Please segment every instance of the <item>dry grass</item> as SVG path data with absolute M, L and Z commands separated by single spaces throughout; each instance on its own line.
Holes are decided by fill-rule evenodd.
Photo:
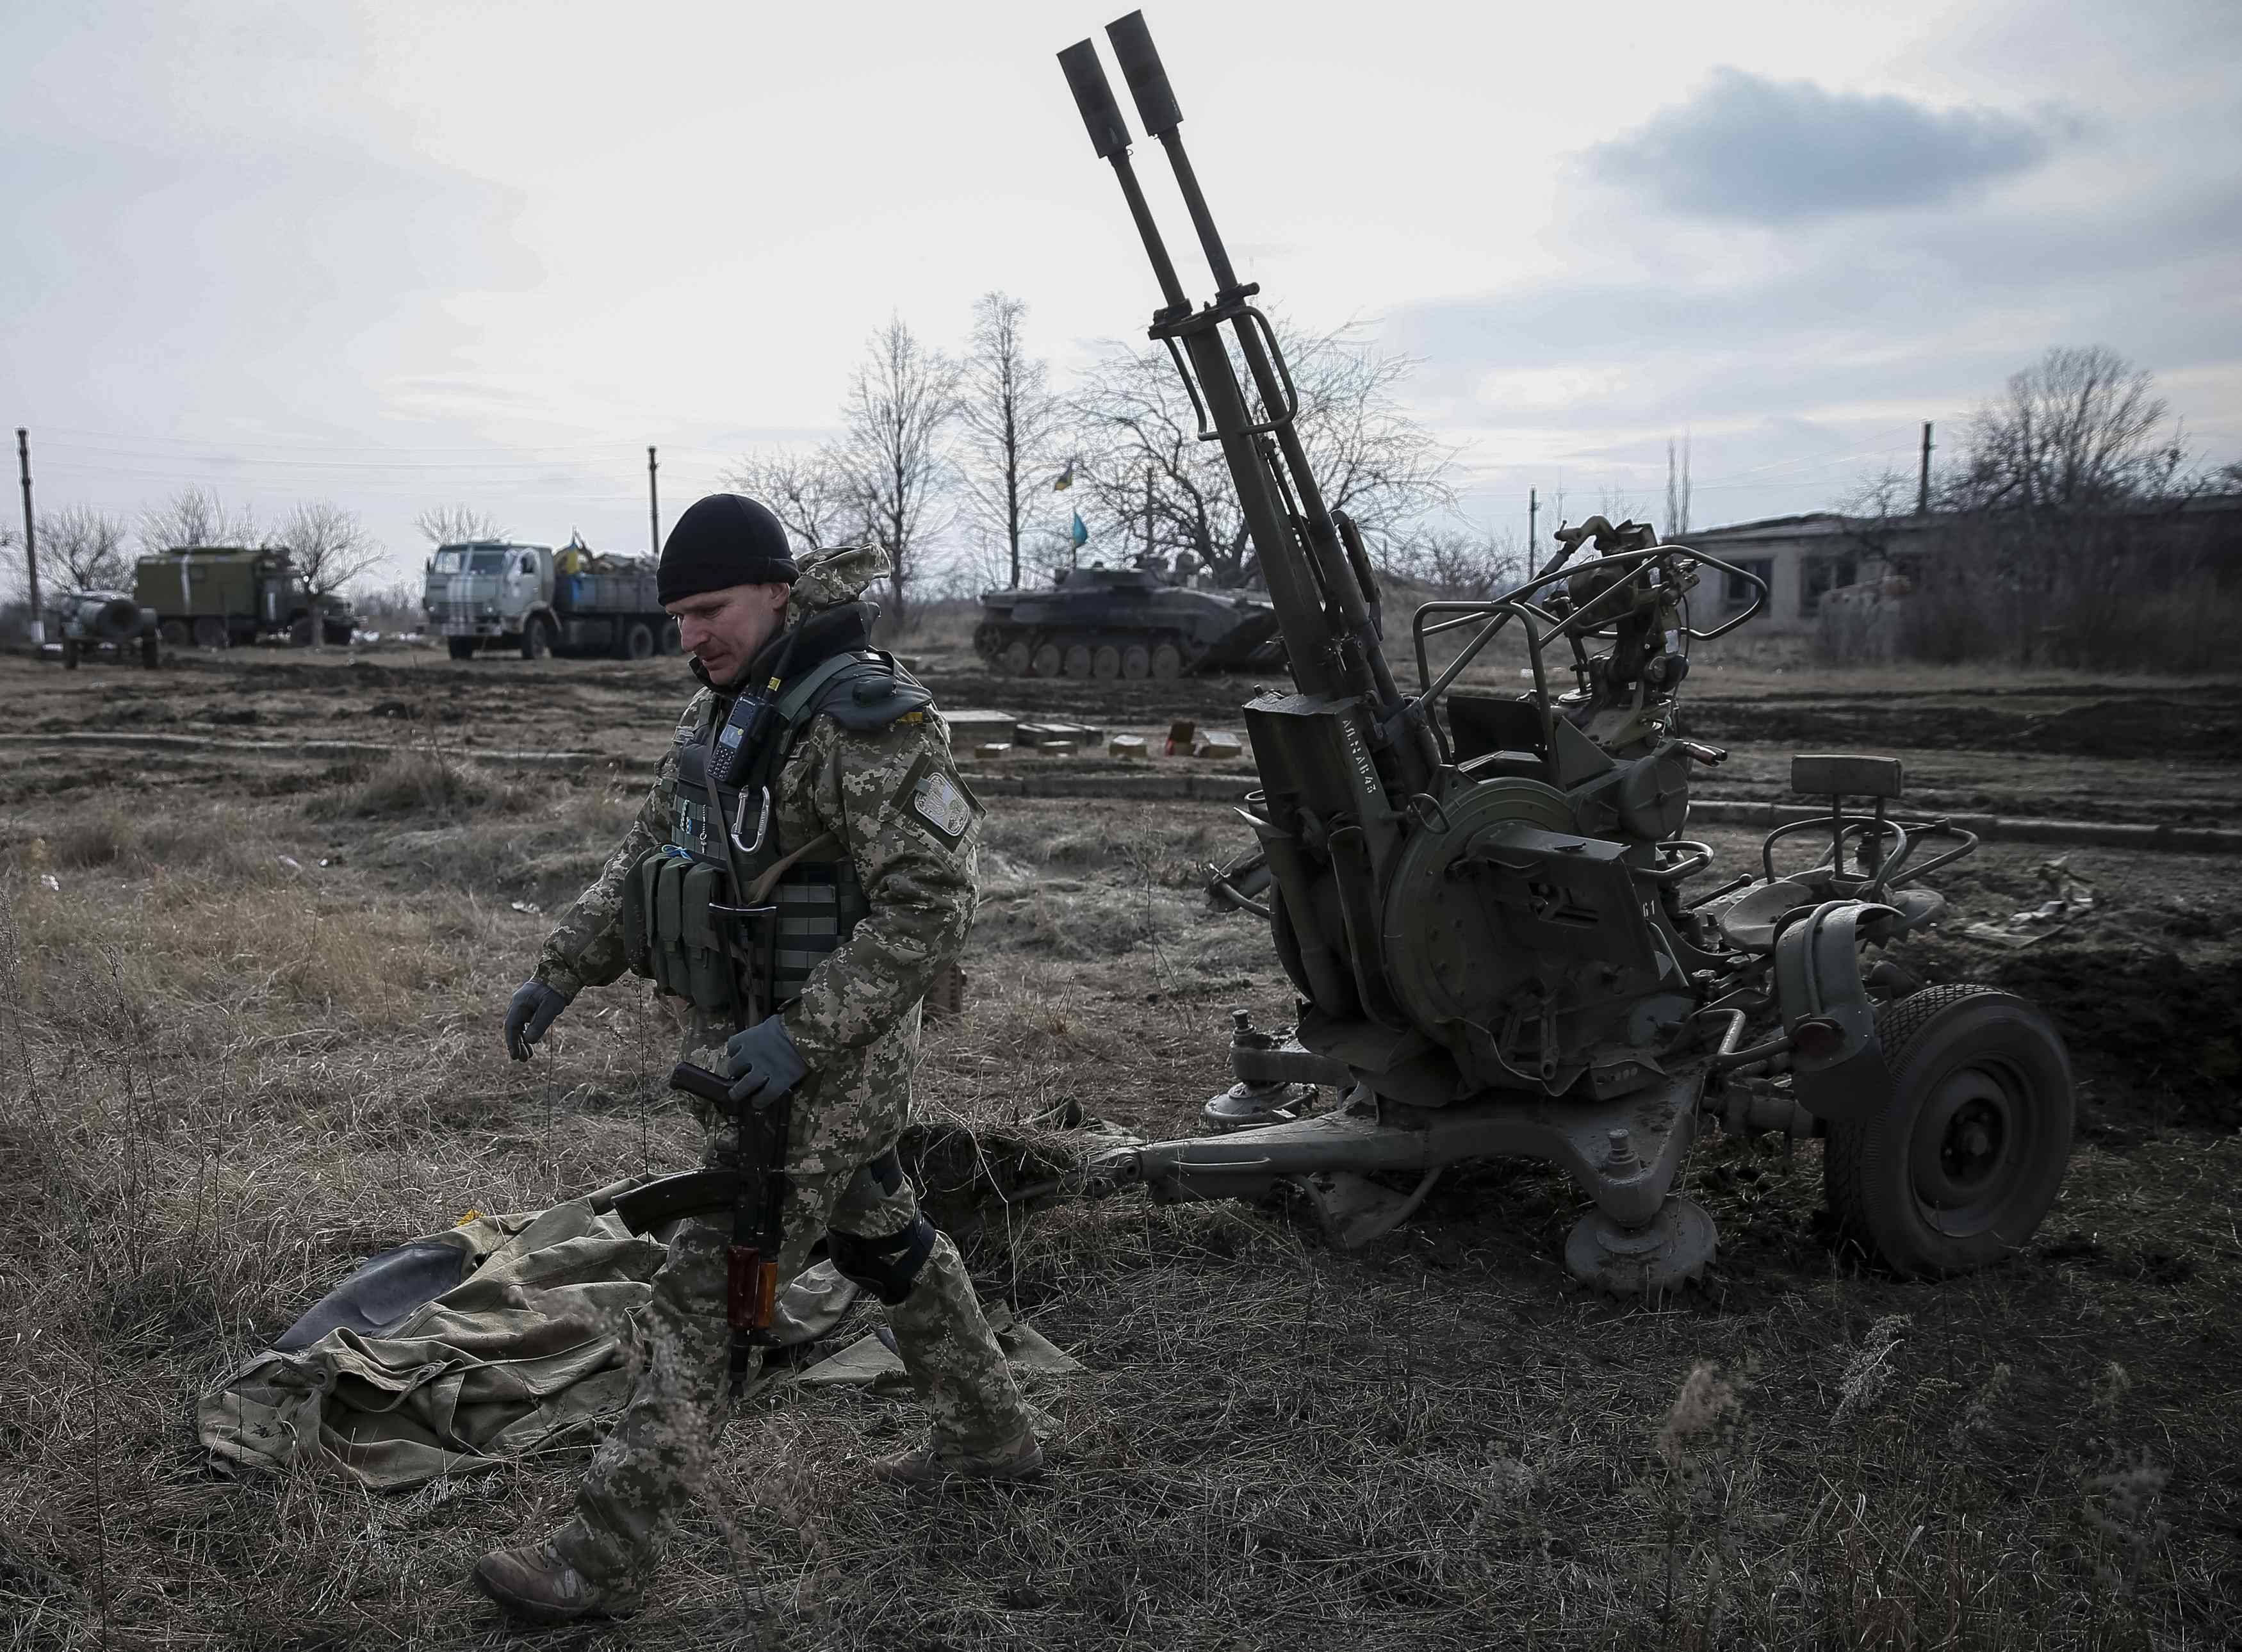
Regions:
M 2042 1241 L 2009 1269 L 1945 1286 L 1907 1286 L 1856 1269 L 1820 1239 L 1816 1152 L 1712 1140 L 1691 1174 L 1725 1233 L 1715 1290 L 1655 1312 L 1583 1297 L 1552 1260 L 1577 1202 L 1564 1184 L 1528 1166 L 1491 1166 L 1454 1177 L 1417 1222 L 1362 1255 L 1339 1256 L 1282 1212 L 1117 1201 L 986 1216 L 964 1236 L 985 1293 L 1010 1301 L 1089 1368 L 1034 1393 L 1053 1420 L 1055 1467 L 1041 1484 L 916 1499 L 867 1488 L 863 1461 L 917 1428 L 910 1407 L 849 1393 L 777 1391 L 725 1438 L 705 1513 L 687 1523 L 646 1614 L 628 1627 L 551 1637 L 569 1647 L 1682 1646 L 2085 1648 L 2210 1644 L 2230 1631 L 2242 1452 L 2230 1305 L 2242 1282 L 2234 1138 L 2154 1131 L 2084 1145 Z M 565 786 L 549 796 L 312 818 L 301 802 L 166 792 L 160 814 L 128 796 L 113 815 L 37 799 L 0 823 L 0 1310 L 16 1339 L 0 1382 L 0 1646 L 252 1649 L 498 1645 L 510 1638 L 463 1579 L 478 1553 L 543 1529 L 581 1452 L 385 1500 L 312 1474 L 234 1483 L 205 1473 L 185 1427 L 191 1396 L 265 1344 L 358 1256 L 476 1209 L 532 1207 L 640 1167 L 692 1162 L 691 1125 L 654 1085 L 670 1035 L 634 989 L 585 997 L 527 1068 L 500 1055 L 497 1018 L 557 905 L 621 829 L 628 798 Z M 995 817 L 969 1012 L 929 1029 L 921 1113 L 1049 1150 L 1051 1117 L 1099 1114 L 1145 1132 L 1178 1130 L 1225 1079 L 1219 1041 L 1233 1002 L 1279 1019 L 1289 997 L 1251 922 L 1205 917 L 1189 870 L 1229 840 L 1219 810 L 1015 802 Z

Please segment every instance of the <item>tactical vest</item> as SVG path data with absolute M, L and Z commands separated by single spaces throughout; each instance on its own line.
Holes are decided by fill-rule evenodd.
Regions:
M 775 703 L 777 745 L 764 771 L 773 777 L 769 789 L 732 789 L 714 782 L 711 741 L 725 728 L 724 702 L 700 739 L 680 747 L 668 842 L 639 857 L 625 876 L 621 920 L 627 966 L 716 1019 L 743 1024 L 794 1003 L 816 965 L 843 943 L 869 908 L 846 845 L 827 833 L 803 845 L 781 843 L 775 818 L 778 780 L 795 738 L 818 715 L 828 715 L 856 732 L 873 732 L 931 706 L 931 695 L 886 655 L 861 648 L 836 654 L 784 687 Z

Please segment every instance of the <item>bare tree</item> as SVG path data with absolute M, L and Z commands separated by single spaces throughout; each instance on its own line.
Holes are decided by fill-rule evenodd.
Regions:
M 1598 512 L 1613 523 L 1621 523 L 1635 518 L 1641 507 L 1636 499 L 1623 484 L 1615 480 L 1599 491 Z
M 216 494 L 191 483 L 164 503 L 144 509 L 137 528 L 143 548 L 152 553 L 197 546 L 249 546 L 255 543 L 258 534 L 252 514 L 245 508 L 238 511 L 226 507 Z
M 383 552 L 353 514 L 326 500 L 299 504 L 269 540 L 289 551 L 299 575 L 314 598 L 327 596 L 381 562 Z
M 42 574 L 57 587 L 77 590 L 131 588 L 133 562 L 126 549 L 128 527 L 124 520 L 82 506 L 39 515 L 37 525 L 37 550 Z
M 1526 557 L 1514 535 L 1432 527 L 1388 538 L 1380 561 L 1382 570 L 1434 589 L 1445 597 L 1462 599 L 1494 596 L 1526 576 Z
M 896 622 L 906 622 L 911 583 L 922 574 L 926 543 L 948 525 L 945 506 L 953 475 L 947 440 L 955 413 L 959 365 L 921 343 L 898 316 L 873 335 L 866 359 L 857 367 L 845 408 L 846 434 L 839 450 L 868 529 L 889 557 Z
M 2051 348 L 2037 365 L 2010 377 L 2004 398 L 1984 406 L 1971 420 L 1960 463 L 1942 478 L 1941 499 L 1949 509 L 2044 511 L 2066 514 L 2162 498 L 2174 487 L 2187 458 L 2184 437 L 2148 372 L 2136 367 L 2105 346 Z
M 746 456 L 718 478 L 723 485 L 759 500 L 777 515 L 790 538 L 807 549 L 841 545 L 869 534 L 856 485 L 845 462 L 829 448 L 805 453 L 784 450 Z
M 1054 467 L 1065 426 L 1065 404 L 1049 390 L 1047 362 L 1027 355 L 1021 331 L 1027 304 L 994 290 L 975 301 L 972 350 L 964 366 L 958 406 L 966 461 L 960 472 L 969 518 L 987 535 L 1002 542 L 1008 554 L 1009 585 L 1016 589 L 1021 582 L 1025 496 L 1046 471 Z
M 427 507 L 416 515 L 413 527 L 431 545 L 463 544 L 483 541 L 502 541 L 510 531 L 490 515 L 461 504 Z
M 1141 543 L 1148 518 L 1154 550 L 1190 550 L 1224 584 L 1246 584 L 1258 574 L 1250 540 L 1218 445 L 1198 441 L 1197 415 L 1165 351 L 1118 346 L 1090 368 L 1072 402 L 1085 448 L 1086 493 L 1103 520 L 1132 524 L 1128 543 Z M 1328 507 L 1352 515 L 1373 550 L 1453 501 L 1451 453 L 1402 409 L 1396 391 L 1416 365 L 1408 358 L 1379 354 L 1346 329 L 1312 335 L 1279 318 L 1275 322 L 1299 396 L 1299 431 Z

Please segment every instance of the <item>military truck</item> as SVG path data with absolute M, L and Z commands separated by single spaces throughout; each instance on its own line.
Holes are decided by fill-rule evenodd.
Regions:
M 975 635 L 976 650 L 994 670 L 1015 675 L 1169 680 L 1193 671 L 1212 672 L 1276 667 L 1284 660 L 1277 614 L 1268 599 L 1239 592 L 1195 588 L 1157 563 L 1141 559 L 1134 568 L 1088 567 L 1061 571 L 1049 590 L 1008 589 L 983 594 L 984 616 Z
M 160 664 L 159 618 L 152 609 L 141 607 L 131 594 L 112 589 L 64 590 L 54 595 L 47 614 L 48 629 L 58 638 L 62 662 L 66 669 L 76 669 L 83 660 L 107 648 L 121 658 L 128 648 L 137 646 L 142 665 L 153 669 Z
M 491 540 L 440 546 L 427 563 L 423 605 L 428 625 L 446 636 L 452 658 L 465 661 L 488 646 L 518 651 L 525 660 L 552 654 L 639 660 L 678 651 L 678 627 L 661 608 L 654 558 L 596 554 L 575 540 L 559 552 L 544 546 Z
M 138 558 L 135 571 L 135 601 L 157 613 L 161 640 L 171 645 L 221 648 L 252 642 L 264 636 L 281 636 L 299 645 L 312 642 L 315 622 L 324 641 L 336 645 L 350 641 L 356 615 L 346 600 L 331 593 L 313 599 L 285 547 L 180 547 Z

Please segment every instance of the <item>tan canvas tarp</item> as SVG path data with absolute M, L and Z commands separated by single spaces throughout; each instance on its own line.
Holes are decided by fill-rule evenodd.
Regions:
M 540 1212 L 473 1219 L 401 1248 L 456 1250 L 460 1281 L 370 1333 L 343 1325 L 317 1336 L 299 1326 L 304 1346 L 260 1354 L 197 1402 L 199 1441 L 220 1462 L 252 1469 L 335 1468 L 376 1490 L 407 1489 L 443 1475 L 485 1471 L 554 1447 L 581 1443 L 627 1400 L 634 1379 L 632 1316 L 650 1299 L 650 1281 L 667 1253 L 659 1238 L 630 1234 L 619 1216 L 579 1199 Z M 773 1340 L 781 1348 L 815 1342 L 837 1327 L 859 1293 L 824 1260 L 789 1283 L 774 1311 Z M 900 1360 L 876 1332 L 799 1377 L 808 1386 L 861 1384 L 880 1393 L 909 1393 Z M 1025 1374 L 1065 1374 L 1081 1367 L 998 1304 L 989 1320 L 1014 1368 Z
M 655 1239 L 629 1234 L 619 1218 L 578 1199 L 530 1215 L 474 1219 L 430 1240 L 459 1245 L 467 1253 L 467 1278 L 378 1336 L 338 1328 L 299 1352 L 262 1354 L 198 1402 L 198 1435 L 217 1459 L 269 1470 L 315 1461 L 338 1466 L 368 1486 L 386 1490 L 415 1486 L 443 1474 L 486 1469 L 574 1435 L 628 1399 L 631 1313 L 649 1300 L 649 1281 L 666 1253 Z

